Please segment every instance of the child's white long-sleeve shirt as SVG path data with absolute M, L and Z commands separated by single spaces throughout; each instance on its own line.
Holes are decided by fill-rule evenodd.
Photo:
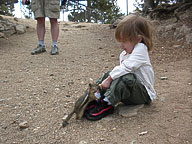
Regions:
M 150 60 L 148 52 L 148 50 L 145 44 L 141 43 L 137 43 L 139 44 L 136 44 L 131 54 L 127 54 L 124 50 L 120 55 L 120 65 L 115 67 L 110 73 L 111 78 L 114 80 L 126 74 L 130 73 L 134 73 L 140 81 L 145 87 L 152 101 L 153 100 L 156 98 L 156 93 L 154 89 L 154 73 Z

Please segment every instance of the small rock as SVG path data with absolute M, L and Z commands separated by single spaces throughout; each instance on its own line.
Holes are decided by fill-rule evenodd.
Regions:
M 20 129 L 24 129 L 29 127 L 28 122 L 26 121 L 22 122 L 19 124 Z
M 55 91 L 59 91 L 60 89 L 59 88 L 55 88 Z
M 75 83 L 73 81 L 69 81 L 68 84 L 70 86 Z
M 144 131 L 139 133 L 138 132 L 139 136 L 142 136 L 148 133 L 148 131 Z
M 111 57 L 115 57 L 116 56 L 112 54 Z
M 80 81 L 82 82 L 80 83 L 84 85 L 86 83 L 84 81 Z
M 82 25 L 78 25 L 76 26 L 74 27 L 76 28 L 78 28 L 87 27 Z
M 5 38 L 5 34 L 1 32 L 0 33 L 0 38 Z
M 98 124 L 97 123 L 96 128 L 101 129 L 104 127 L 100 124 Z
M 168 77 L 160 77 L 161 80 L 168 80 Z
M 66 29 L 62 29 L 62 31 L 63 31 L 65 32 L 70 30 Z
M 2 104 L 5 100 L 6 99 L 0 99 L 0 104 Z
M 35 127 L 37 128 L 33 129 L 34 132 L 36 132 L 41 128 L 39 127 Z
M 66 97 L 70 97 L 70 95 L 66 95 Z
M 78 143 L 80 144 L 87 144 L 87 142 L 83 140 Z
M 187 44 L 192 44 L 192 34 L 190 34 L 192 33 L 188 34 L 184 37 L 186 37 L 186 39 Z
M 15 30 L 16 28 L 17 34 L 24 34 L 26 31 L 26 27 L 22 25 L 16 25 Z
M 65 117 L 62 118 L 62 120 L 66 120 L 68 116 L 67 114 L 63 116 Z
M 115 126 L 112 130 L 113 131 L 117 130 L 116 129 Z
M 14 17 L 14 20 L 18 22 L 18 18 Z
M 137 115 L 137 113 L 140 109 L 144 107 L 144 104 L 140 105 L 130 106 L 121 105 L 117 107 L 120 107 L 118 108 L 119 110 L 118 111 L 119 115 L 123 116 L 124 117 L 132 117 L 136 115 Z
M 3 80 L 3 83 L 7 83 L 9 81 L 7 80 Z
M 134 144 L 135 142 L 135 140 L 134 140 L 130 142 L 130 144 Z
M 166 101 L 165 100 L 165 97 L 161 97 L 158 99 L 162 102 Z
M 0 16 L 0 20 L 4 20 L 3 16 Z
M 182 46 L 180 45 L 174 45 L 172 47 L 174 48 L 178 48 Z
M 91 78 L 88 80 L 93 81 L 93 79 Z

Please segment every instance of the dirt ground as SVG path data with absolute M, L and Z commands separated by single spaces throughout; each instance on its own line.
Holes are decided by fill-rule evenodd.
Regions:
M 60 22 L 60 33 L 58 45 L 60 49 L 59 55 L 53 56 L 49 54 L 51 42 L 50 29 L 49 23 L 47 23 L 47 31 L 45 40 L 47 52 L 39 55 L 31 55 L 30 53 L 37 43 L 36 33 L 35 28 L 36 22 L 32 20 L 19 20 L 23 23 L 30 26 L 25 34 L 12 36 L 7 39 L 0 39 L 0 136 L 0 143 L 3 144 L 192 144 L 192 58 L 192 50 L 190 46 L 183 42 L 179 42 L 171 38 L 171 35 L 166 39 L 159 36 L 155 44 L 154 50 L 150 55 L 155 73 L 155 87 L 157 94 L 157 98 L 150 106 L 146 106 L 140 110 L 136 116 L 128 118 L 118 115 L 117 111 L 113 114 L 99 121 L 89 121 L 84 118 L 78 121 L 75 120 L 75 116 L 70 120 L 70 124 L 64 128 L 60 129 L 64 113 L 68 113 L 73 109 L 74 103 L 79 96 L 82 95 L 91 80 L 95 81 L 105 72 L 112 69 L 114 66 L 119 64 L 119 55 L 121 50 L 118 44 L 113 37 L 114 30 L 110 29 L 108 25 L 90 24 L 66 22 Z M 29 127 L 22 129 L 18 126 L 25 121 Z M 164 81 L 161 77 L 165 77 Z

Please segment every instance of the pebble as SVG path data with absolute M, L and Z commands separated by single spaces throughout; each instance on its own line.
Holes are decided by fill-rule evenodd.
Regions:
M 115 126 L 112 130 L 113 131 L 117 130 L 116 129 Z
M 23 129 L 30 127 L 29 126 L 27 121 L 23 121 L 25 122 L 21 122 L 19 125 L 20 128 Z
M 35 133 L 41 128 L 39 127 L 35 127 L 37 128 L 33 129 L 34 133 Z
M 55 88 L 55 91 L 59 91 L 60 89 L 59 88 Z
M 83 81 L 81 81 L 81 84 L 85 84 L 85 82 Z
M 83 140 L 78 143 L 80 144 L 87 144 L 87 142 Z
M 91 78 L 88 79 L 91 81 L 93 81 L 93 79 Z
M 182 46 L 179 45 L 174 45 L 171 47 L 178 48 Z
M 138 132 L 139 136 L 142 136 L 148 133 L 148 131 L 144 131 L 139 133 Z
M 135 142 L 135 140 L 134 140 L 130 142 L 130 144 L 134 144 Z
M 161 80 L 168 80 L 168 77 L 160 77 Z
M 162 102 L 166 101 L 165 100 L 165 97 L 161 97 L 158 99 Z
M 70 95 L 66 95 L 66 97 L 70 97 Z
M 70 86 L 75 83 L 73 81 L 69 81 L 68 84 Z
M 68 116 L 69 115 L 65 115 L 62 119 L 62 120 L 66 120 Z
M 3 103 L 5 100 L 6 99 L 0 99 L 0 103 Z
M 136 116 L 138 111 L 144 107 L 144 104 L 140 104 L 142 105 L 130 106 L 119 105 L 119 107 L 118 114 L 124 117 L 130 118 L 131 117 Z

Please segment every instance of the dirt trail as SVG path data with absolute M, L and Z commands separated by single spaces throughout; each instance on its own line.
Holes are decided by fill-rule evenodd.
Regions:
M 88 24 L 67 22 L 69 23 L 60 22 L 60 33 L 59 42 L 60 54 L 55 56 L 49 54 L 51 42 L 49 28 L 49 23 L 47 23 L 47 31 L 45 40 L 47 52 L 39 55 L 31 55 L 30 52 L 36 45 L 37 40 L 35 29 L 35 21 L 22 21 L 31 27 L 24 35 L 13 36 L 7 39 L 0 39 L 0 116 L 0 144 L 47 144 L 51 143 L 64 144 L 93 144 L 97 143 L 122 144 L 127 144 L 131 143 L 138 144 L 188 144 L 192 143 L 192 111 L 191 113 L 192 105 L 192 68 L 191 49 L 185 44 L 184 48 L 179 50 L 171 46 L 178 43 L 174 41 L 165 42 L 167 40 L 160 39 L 156 42 L 154 52 L 150 54 L 155 72 L 155 87 L 158 97 L 151 106 L 145 106 L 136 116 L 129 118 L 119 116 L 117 112 L 99 121 L 95 122 L 88 121 L 84 119 L 76 121 L 74 116 L 70 121 L 70 125 L 60 130 L 63 114 L 68 113 L 72 110 L 75 100 L 83 93 L 91 79 L 95 81 L 105 72 L 111 69 L 120 62 L 118 58 L 121 50 L 113 37 L 114 30 L 109 29 L 108 25 Z M 21 130 L 19 124 L 26 121 L 29 126 L 28 128 Z M 167 80 L 161 80 L 161 77 L 167 77 Z

